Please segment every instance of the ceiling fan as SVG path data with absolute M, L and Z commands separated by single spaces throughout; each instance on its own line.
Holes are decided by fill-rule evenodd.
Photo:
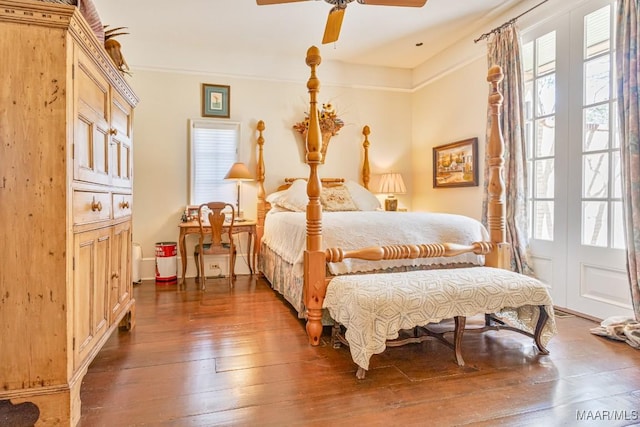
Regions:
M 345 10 L 348 4 L 355 1 L 361 4 L 370 5 L 402 6 L 405 7 L 421 7 L 425 4 L 427 0 L 324 0 L 328 3 L 334 5 L 330 11 L 328 17 L 323 38 L 322 43 L 325 44 L 337 41 L 339 36 Z M 258 5 L 266 5 L 288 3 L 303 1 L 311 1 L 309 0 L 256 0 Z

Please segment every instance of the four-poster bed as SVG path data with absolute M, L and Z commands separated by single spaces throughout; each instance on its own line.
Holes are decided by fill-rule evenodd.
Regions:
M 345 344 L 349 342 L 353 359 L 358 365 L 358 378 L 364 377 L 370 355 L 384 351 L 385 340 L 397 338 L 399 329 L 421 327 L 420 336 L 410 337 L 409 342 L 421 341 L 423 336 L 434 336 L 454 348 L 457 363 L 463 365 L 460 347 L 466 316 L 485 314 L 487 323 L 483 329 L 510 329 L 532 336 L 541 353 L 547 353 L 545 345 L 555 332 L 552 303 L 545 285 L 529 277 L 510 272 L 509 246 L 506 241 L 503 169 L 503 143 L 498 120 L 502 98 L 497 86 L 503 76 L 499 67 L 491 67 L 487 79 L 491 85 L 489 100 L 492 122 L 487 151 L 489 170 L 488 197 L 488 230 L 477 221 L 456 215 L 444 214 L 379 212 L 367 199 L 369 176 L 368 149 L 369 126 L 363 127 L 364 143 L 363 188 L 354 183 L 320 178 L 318 168 L 322 162 L 317 96 L 320 84 L 316 72 L 321 60 L 318 49 L 312 46 L 307 53 L 306 62 L 311 71 L 307 86 L 310 95 L 309 124 L 306 142 L 309 176 L 303 180 L 292 179 L 268 197 L 264 189 L 265 169 L 263 153 L 265 124 L 258 122 L 258 241 L 260 245 L 260 269 L 276 291 L 280 292 L 306 320 L 306 329 L 311 346 L 319 344 L 327 311 L 347 329 Z M 446 341 L 441 334 L 431 334 L 423 325 L 453 317 L 456 327 L 453 342 Z M 396 319 L 387 322 L 390 329 L 381 335 L 358 329 L 351 320 L 379 323 L 389 310 Z M 418 314 L 405 307 L 375 306 L 387 297 L 423 301 Z M 509 320 L 515 320 L 516 327 L 503 322 L 496 315 L 507 311 Z M 390 215 L 402 215 L 403 227 L 399 227 L 397 217 L 389 224 Z M 392 237 L 380 236 L 385 228 L 393 228 Z M 434 297 L 447 304 L 432 304 Z M 396 321 L 413 315 L 413 321 Z M 367 314 L 359 311 L 362 306 L 368 306 Z M 283 277 L 292 283 L 281 286 Z M 501 303 L 491 297 L 498 292 Z M 323 214 L 323 210 L 343 211 Z M 285 248 L 293 251 L 286 255 Z

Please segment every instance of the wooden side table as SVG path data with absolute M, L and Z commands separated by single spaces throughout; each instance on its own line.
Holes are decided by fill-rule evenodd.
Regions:
M 257 241 L 256 237 L 256 228 L 257 222 L 254 220 L 234 221 L 233 234 L 248 233 L 248 264 L 250 272 L 253 276 L 254 272 L 254 255 L 256 252 Z M 179 249 L 182 269 L 181 272 L 182 283 L 184 284 L 187 265 L 186 242 L 186 236 L 190 234 L 200 234 L 200 230 L 198 221 L 187 221 L 179 224 Z M 205 231 L 210 231 L 209 227 L 205 227 Z

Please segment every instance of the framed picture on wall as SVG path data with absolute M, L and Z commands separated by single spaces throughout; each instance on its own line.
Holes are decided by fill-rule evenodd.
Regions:
M 226 85 L 219 85 L 203 83 L 202 86 L 202 117 L 230 118 L 230 86 Z
M 478 186 L 478 138 L 471 138 L 439 146 L 433 148 L 433 188 L 439 188 L 473 186 Z

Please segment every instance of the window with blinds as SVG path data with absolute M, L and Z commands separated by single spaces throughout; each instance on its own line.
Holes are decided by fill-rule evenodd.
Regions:
M 197 205 L 211 201 L 225 201 L 234 204 L 236 199 L 235 182 L 223 180 L 225 176 L 237 158 L 240 135 L 240 127 L 239 123 L 210 120 L 189 120 L 190 138 L 190 147 L 189 180 L 190 184 L 189 195 L 189 205 Z

